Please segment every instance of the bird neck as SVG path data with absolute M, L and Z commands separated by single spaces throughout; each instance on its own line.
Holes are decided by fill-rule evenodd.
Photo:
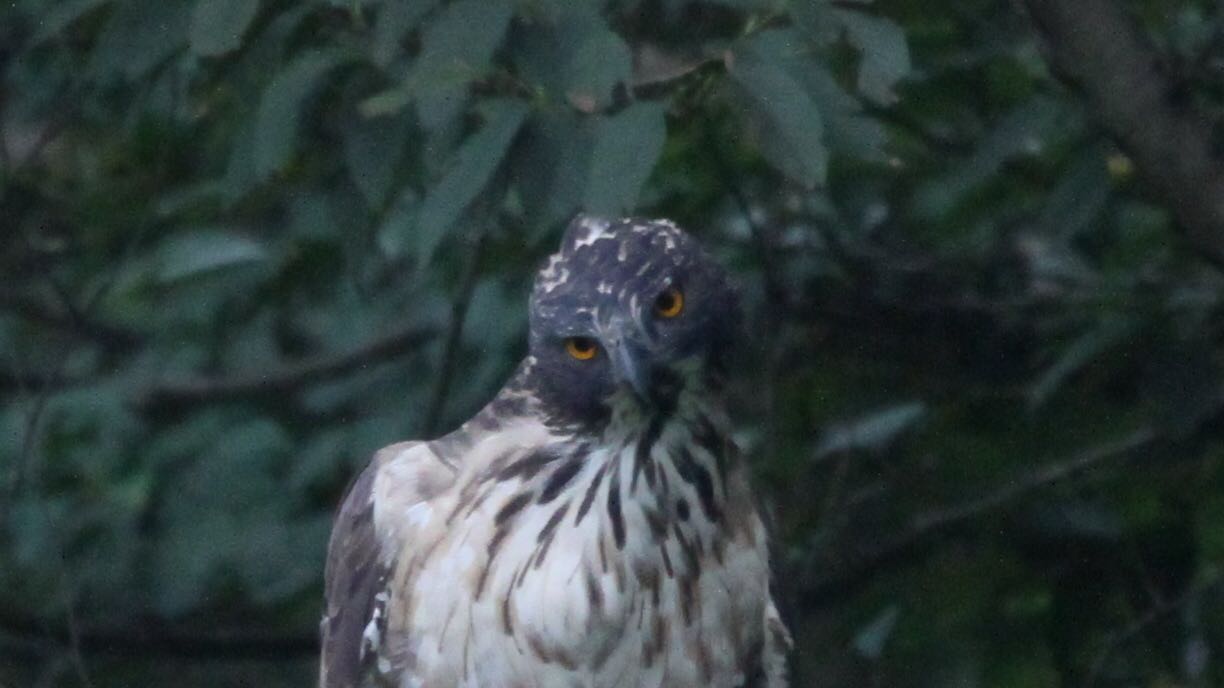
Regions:
M 687 533 L 698 542 L 716 537 L 723 524 L 727 486 L 728 464 L 734 453 L 720 395 L 693 391 L 682 393 L 669 413 L 644 414 L 628 408 L 615 410 L 599 444 L 610 449 L 605 458 L 610 500 L 607 506 L 607 520 L 615 544 L 624 549 L 627 541 L 652 542 L 675 532 Z

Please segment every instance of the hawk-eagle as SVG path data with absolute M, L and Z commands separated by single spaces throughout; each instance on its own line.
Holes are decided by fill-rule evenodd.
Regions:
M 346 496 L 334 526 L 327 559 L 320 681 L 324 688 L 368 686 L 483 687 L 785 687 L 785 656 L 791 643 L 771 595 L 767 535 L 733 445 L 722 397 L 728 352 L 738 333 L 737 298 L 725 272 L 692 238 L 669 221 L 578 216 L 567 228 L 561 246 L 537 276 L 530 302 L 529 353 L 501 392 L 469 422 L 439 440 L 397 443 L 378 451 Z

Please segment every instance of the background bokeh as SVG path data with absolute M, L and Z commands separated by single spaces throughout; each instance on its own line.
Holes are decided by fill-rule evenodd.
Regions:
M 1216 122 L 1224 105 L 1224 13 L 1207 0 L 719 0 L 18 0 L 0 3 L 0 686 L 304 686 L 313 682 L 325 539 L 343 487 L 376 447 L 453 428 L 492 395 L 523 352 L 526 296 L 533 270 L 574 212 L 667 216 L 693 231 L 739 275 L 750 321 L 732 399 L 739 434 L 777 527 L 780 581 L 796 636 L 796 686 L 1224 686 L 1224 368 L 1224 177 Z

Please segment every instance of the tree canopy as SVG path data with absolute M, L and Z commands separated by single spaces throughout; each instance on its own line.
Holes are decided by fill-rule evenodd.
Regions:
M 343 487 L 376 448 L 404 438 L 438 436 L 468 417 L 494 393 L 523 353 L 529 280 L 574 213 L 668 217 L 692 231 L 737 273 L 750 323 L 732 389 L 738 437 L 776 523 L 780 584 L 796 637 L 795 686 L 1204 686 L 1224 684 L 1224 274 L 1224 173 L 1218 124 L 1224 102 L 1224 10 L 1207 0 L 452 0 L 17 0 L 0 6 L 0 652 L 0 686 L 305 686 L 314 679 L 324 544 Z

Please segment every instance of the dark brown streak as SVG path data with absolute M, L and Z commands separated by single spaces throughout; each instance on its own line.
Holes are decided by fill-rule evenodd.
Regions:
M 666 517 L 660 511 L 650 508 L 643 508 L 643 513 L 650 529 L 652 535 L 656 541 L 663 539 L 666 534 L 668 525 Z
M 700 415 L 695 422 L 694 439 L 701 448 L 710 453 L 714 460 L 719 479 L 723 486 L 725 498 L 727 467 L 726 440 L 715 428 L 712 422 L 706 416 Z
M 571 503 L 567 502 L 556 510 L 539 534 L 537 538 L 537 549 L 533 568 L 538 569 L 547 555 L 547 553 L 555 537 L 557 527 L 563 518 Z
M 708 470 L 697 462 L 687 448 L 680 447 L 676 464 L 677 472 L 681 478 L 693 486 L 696 490 L 704 513 L 711 522 L 718 523 L 721 518 L 721 511 L 715 500 L 713 481 Z
M 508 465 L 497 474 L 497 480 L 504 481 L 519 477 L 525 480 L 529 480 L 539 473 L 545 466 L 562 458 L 562 455 L 550 447 L 534 451 Z
M 664 565 L 664 569 L 668 578 L 674 578 L 674 570 L 668 550 L 666 541 L 660 541 L 660 551 L 662 560 Z
M 540 532 L 537 537 L 537 543 L 542 543 L 546 539 L 550 537 L 562 519 L 569 508 L 570 503 L 566 502 L 554 512 Z
M 516 496 L 508 502 L 499 510 L 495 516 L 494 523 L 496 527 L 501 527 L 503 523 L 523 509 L 533 498 L 532 492 L 526 492 Z
M 580 471 L 584 463 L 585 455 L 576 455 L 556 469 L 547 480 L 538 499 L 538 504 L 545 504 L 555 499 Z
M 575 521 L 575 525 L 579 523 L 586 514 L 591 506 L 598 491 L 599 486 L 606 471 L 607 464 L 600 466 L 590 484 L 576 514 Z
M 591 571 L 588 568 L 585 572 L 585 580 L 587 596 L 589 605 L 592 611 L 602 611 L 603 607 L 603 597 L 599 582 L 595 578 Z
M 666 645 L 666 640 L 668 633 L 668 620 L 664 615 L 660 614 L 655 616 L 654 637 L 654 652 L 656 656 L 662 655 Z
M 607 502 L 607 509 L 612 525 L 614 540 L 619 550 L 624 548 L 626 535 L 623 515 L 621 507 L 620 484 L 620 472 L 618 467 L 614 467 L 610 481 Z
M 693 545 L 685 535 L 678 524 L 674 526 L 673 531 L 680 545 L 690 572 L 696 571 L 699 567 L 699 561 L 698 556 Z
M 502 602 L 502 620 L 503 630 L 506 635 L 514 635 L 513 623 L 510 606 L 510 594 L 508 590 L 507 593 Z
M 478 581 L 474 597 L 479 600 L 484 589 L 490 569 L 502 543 L 503 543 L 510 529 L 502 527 L 496 530 L 488 546 L 486 562 L 483 568 Z
M 686 626 L 691 624 L 693 620 L 693 611 L 696 583 L 696 574 L 691 574 L 680 577 L 678 584 L 681 604 L 681 616 Z
M 655 416 L 651 420 L 645 432 L 638 442 L 635 451 L 635 457 L 630 486 L 630 492 L 636 489 L 639 475 L 644 473 L 648 487 L 654 488 L 655 478 L 655 467 L 650 455 L 663 429 L 663 417 Z

